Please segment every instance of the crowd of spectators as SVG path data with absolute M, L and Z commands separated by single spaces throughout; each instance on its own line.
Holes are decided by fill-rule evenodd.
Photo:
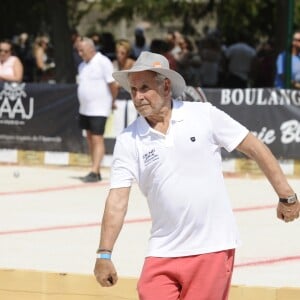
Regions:
M 1 46 L 0 52 L 5 45 L 9 45 L 9 51 L 6 57 L 1 56 L 0 63 L 0 70 L 5 67 L 5 62 L 9 59 L 13 58 L 17 58 L 20 63 L 22 67 L 18 68 L 23 70 L 21 75 L 5 81 L 41 82 L 54 82 L 55 63 L 53 59 L 53 47 L 51 46 L 49 37 L 45 35 L 38 36 L 34 39 L 31 39 L 27 33 L 22 33 L 14 38 L 10 40 L 1 40 Z
M 276 55 L 272 42 L 267 39 L 255 45 L 244 35 L 240 35 L 236 40 L 227 45 L 223 41 L 222 37 L 217 30 L 204 32 L 202 37 L 196 40 L 177 31 L 168 32 L 164 38 L 147 39 L 144 29 L 136 27 L 130 39 L 116 39 L 112 33 L 108 32 L 90 34 L 89 36 L 94 42 L 96 49 L 114 62 L 115 68 L 123 68 L 125 64 L 132 64 L 142 51 L 150 51 L 162 54 L 168 59 L 172 69 L 177 71 L 185 78 L 187 85 L 208 88 L 217 88 L 222 87 L 235 88 L 258 87 L 275 87 L 276 67 Z M 12 46 L 12 53 L 21 61 L 24 71 L 22 81 L 27 82 L 55 82 L 55 63 L 53 57 L 54 48 L 49 37 L 45 35 L 39 36 L 32 40 L 27 33 L 23 33 L 11 40 Z M 81 36 L 74 30 L 71 34 L 71 42 L 73 46 L 73 57 L 76 71 L 81 60 L 76 47 Z

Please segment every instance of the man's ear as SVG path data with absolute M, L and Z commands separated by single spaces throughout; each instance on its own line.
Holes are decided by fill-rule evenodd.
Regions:
M 168 94 L 171 90 L 171 83 L 170 79 L 166 78 L 165 80 L 164 89 L 165 93 Z

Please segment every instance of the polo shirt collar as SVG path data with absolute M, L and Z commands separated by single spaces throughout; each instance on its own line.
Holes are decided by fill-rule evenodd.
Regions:
M 184 113 L 182 108 L 183 104 L 182 101 L 176 100 L 172 100 L 173 102 L 172 113 L 171 118 L 171 122 L 179 122 L 184 120 Z M 138 131 L 140 136 L 145 136 L 149 134 L 152 129 L 149 125 L 145 118 L 141 116 L 139 116 L 139 117 L 137 120 L 137 125 Z

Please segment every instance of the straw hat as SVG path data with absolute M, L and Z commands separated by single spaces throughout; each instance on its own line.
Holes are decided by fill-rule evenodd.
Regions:
M 171 81 L 172 93 L 173 98 L 177 98 L 182 95 L 184 91 L 186 86 L 185 81 L 181 75 L 175 71 L 170 69 L 168 60 L 162 55 L 150 52 L 144 51 L 140 55 L 134 64 L 131 69 L 121 71 L 117 71 L 112 74 L 115 80 L 119 82 L 122 87 L 129 92 L 131 91 L 128 79 L 128 75 L 129 73 L 145 71 L 152 71 L 163 75 Z

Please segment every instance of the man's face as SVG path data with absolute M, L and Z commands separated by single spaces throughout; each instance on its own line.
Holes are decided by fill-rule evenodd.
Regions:
M 292 45 L 298 50 L 299 53 L 300 49 L 300 33 L 295 33 L 293 37 Z
M 79 56 L 86 62 L 87 62 L 94 56 L 95 52 L 94 48 L 89 44 L 83 41 L 80 41 L 78 44 L 77 48 Z
M 158 83 L 156 77 L 156 73 L 149 71 L 143 71 L 130 74 L 128 79 L 131 87 L 131 92 L 134 105 L 139 114 L 146 118 L 149 117 L 159 117 L 165 107 L 167 107 L 170 103 L 170 98 L 168 97 L 170 93 L 170 81 L 166 78 L 162 83 Z

